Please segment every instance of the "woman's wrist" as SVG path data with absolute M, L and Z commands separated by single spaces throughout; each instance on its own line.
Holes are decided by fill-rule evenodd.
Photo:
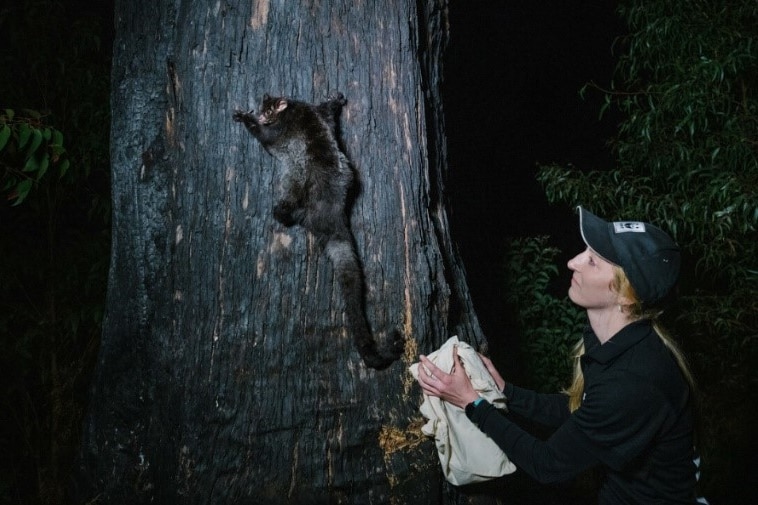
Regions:
M 477 408 L 483 403 L 487 403 L 485 399 L 480 396 L 475 399 L 471 402 L 466 405 L 465 410 L 467 417 L 471 418 Z
M 486 399 L 482 398 L 484 397 L 478 396 L 475 398 L 471 400 L 473 401 L 468 402 L 464 407 L 465 411 L 466 410 L 475 408 Z
M 469 404 L 475 401 L 481 397 L 477 391 L 472 388 L 463 396 L 468 400 L 464 402 L 464 407 Z

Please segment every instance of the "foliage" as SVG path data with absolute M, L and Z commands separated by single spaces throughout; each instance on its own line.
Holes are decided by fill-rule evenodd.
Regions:
M 508 290 L 506 302 L 517 310 L 516 320 L 521 334 L 524 350 L 536 389 L 546 392 L 557 392 L 566 387 L 570 381 L 572 370 L 572 357 L 574 348 L 581 338 L 583 328 L 586 324 L 586 317 L 583 311 L 574 306 L 566 297 L 560 299 L 549 293 L 550 279 L 558 273 L 554 260 L 560 250 L 547 246 L 548 237 L 537 237 L 511 240 L 506 257 L 506 271 Z
M 102 15 L 74 9 L 70 2 L 37 0 L 0 7 L 0 45 L 14 50 L 0 52 L 0 64 L 12 78 L 0 80 L 0 191 L 6 199 L 0 200 L 0 311 L 0 331 L 4 336 L 4 349 L 0 356 L 0 391 L 4 415 L 0 421 L 0 450 L 5 456 L 0 467 L 0 503 L 29 504 L 62 503 L 79 437 L 84 405 L 84 393 L 98 345 L 104 302 L 110 242 L 109 153 L 109 47 L 99 42 L 106 32 Z
M 8 198 L 14 200 L 14 205 L 18 205 L 26 199 L 34 183 L 39 181 L 47 174 L 50 167 L 55 167 L 61 178 L 65 175 L 70 163 L 63 145 L 63 134 L 57 129 L 44 123 L 44 117 L 36 110 L 25 110 L 18 114 L 12 109 L 5 109 L 0 115 L 0 186 L 3 192 L 9 192 Z
M 753 0 L 730 2 L 663 0 L 658 2 L 622 1 L 618 12 L 629 25 L 629 35 L 619 42 L 623 52 L 617 65 L 615 81 L 605 93 L 605 109 L 616 108 L 624 119 L 612 144 L 618 166 L 605 170 L 584 171 L 558 166 L 542 166 L 538 175 L 551 201 L 585 205 L 606 218 L 642 219 L 654 222 L 673 233 L 685 254 L 680 290 L 682 315 L 675 321 L 675 333 L 685 337 L 682 342 L 692 361 L 702 389 L 704 410 L 706 485 L 711 487 L 738 488 L 733 460 L 719 448 L 754 445 L 753 429 L 745 430 L 756 413 L 754 404 L 744 400 L 755 396 L 758 380 L 752 366 L 758 356 L 758 134 L 758 27 L 758 4 Z M 592 83 L 583 92 L 600 88 Z

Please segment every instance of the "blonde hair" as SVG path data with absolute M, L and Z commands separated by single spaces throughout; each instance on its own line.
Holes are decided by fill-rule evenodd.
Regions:
M 632 319 L 650 319 L 656 333 L 674 357 L 693 395 L 695 391 L 695 382 L 684 354 L 668 332 L 656 321 L 662 312 L 658 309 L 644 309 L 626 275 L 620 267 L 614 265 L 614 278 L 611 284 L 611 289 L 634 302 L 624 307 Z M 581 367 L 580 358 L 585 352 L 583 340 L 579 340 L 573 351 L 574 368 L 572 382 L 564 392 L 569 396 L 569 408 L 572 413 L 581 405 L 582 397 L 584 390 L 584 379 Z

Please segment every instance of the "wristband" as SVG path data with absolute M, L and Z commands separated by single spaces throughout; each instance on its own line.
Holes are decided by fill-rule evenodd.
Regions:
M 484 398 L 480 397 L 477 398 L 477 399 L 468 404 L 465 408 L 465 412 L 468 418 L 470 419 L 473 415 L 474 411 L 483 400 L 484 402 Z

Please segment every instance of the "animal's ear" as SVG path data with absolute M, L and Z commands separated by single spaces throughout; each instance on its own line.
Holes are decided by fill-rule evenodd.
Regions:
M 288 103 L 286 99 L 287 98 L 281 98 L 277 101 L 276 106 L 276 112 L 278 113 L 282 111 L 287 107 Z
M 262 101 L 266 101 L 270 99 L 270 96 L 268 94 L 264 94 L 262 98 Z

